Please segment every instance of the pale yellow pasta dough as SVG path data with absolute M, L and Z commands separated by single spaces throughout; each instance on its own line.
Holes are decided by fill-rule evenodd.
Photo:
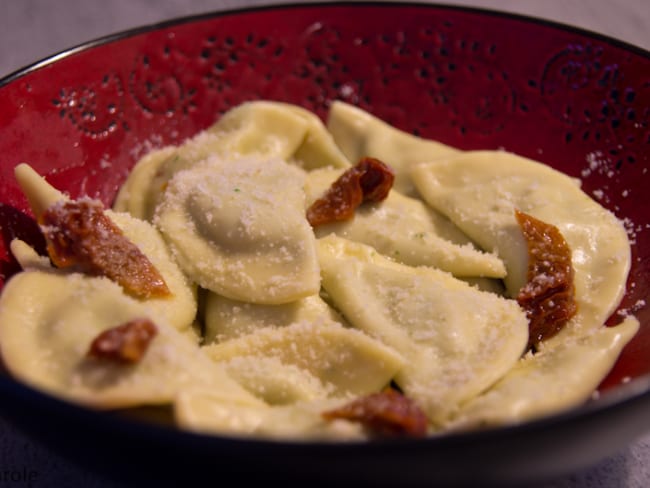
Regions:
M 228 376 L 222 367 L 207 358 L 197 346 L 140 302 L 125 295 L 120 287 L 106 278 L 90 277 L 78 274 L 63 274 L 54 269 L 50 271 L 24 271 L 11 278 L 4 288 L 0 300 L 0 346 L 4 362 L 12 374 L 26 383 L 60 397 L 100 408 L 111 408 L 150 404 L 170 403 L 181 388 L 218 388 L 222 395 L 245 403 L 256 404 L 261 403 Z M 150 317 L 156 325 L 158 332 L 142 359 L 136 365 L 126 365 L 103 360 L 85 358 L 91 343 L 102 331 L 141 317 Z
M 278 305 L 263 305 L 229 299 L 210 292 L 206 295 L 204 315 L 205 327 L 205 345 L 214 342 L 221 342 L 251 333 L 261 328 L 275 326 L 286 326 L 296 322 L 306 321 L 341 320 L 340 316 L 318 295 L 310 296 L 290 303 Z
M 150 298 L 146 300 L 147 306 L 153 309 L 158 315 L 166 317 L 167 321 L 176 328 L 180 330 L 188 330 L 195 320 L 197 309 L 197 287 L 182 272 L 174 260 L 161 235 L 150 223 L 133 217 L 126 213 L 122 213 L 105 210 L 106 214 L 122 231 L 126 237 L 140 249 L 163 277 L 172 296 L 157 298 Z
M 330 235 L 319 240 L 319 256 L 322 272 L 322 283 L 333 302 L 351 324 L 379 339 L 408 359 L 394 379 L 405 393 L 419 403 L 432 421 L 441 425 L 459 405 L 488 388 L 508 371 L 517 361 L 523 352 L 528 338 L 528 323 L 524 313 L 515 302 L 490 293 L 480 291 L 444 272 L 426 267 L 415 268 L 391 261 L 370 247 Z
M 578 303 L 578 316 L 573 321 L 575 325 L 564 330 L 598 328 L 615 309 L 623 295 L 630 264 L 630 246 L 625 229 L 613 214 L 594 201 L 577 186 L 575 180 L 543 164 L 503 151 L 476 151 L 415 166 L 412 171 L 413 180 L 426 201 L 451 219 L 471 238 L 485 249 L 496 251 L 506 264 L 508 272 L 505 282 L 509 295 L 515 297 L 526 281 L 528 263 L 527 246 L 514 215 L 515 208 L 558 227 L 572 251 L 572 263 L 575 270 L 576 299 Z
M 161 231 L 183 271 L 195 282 L 204 288 L 232 299 L 267 304 L 287 303 L 317 293 L 320 287 L 319 271 L 315 248 L 315 238 L 304 214 L 303 171 L 280 160 L 243 159 L 236 162 L 212 158 L 190 169 L 179 172 L 170 181 L 162 202 L 156 212 L 155 223 Z
M 65 201 L 69 200 L 68 196 L 64 194 L 52 186 L 26 163 L 21 163 L 15 167 L 14 172 L 16 179 L 28 201 L 32 211 L 36 220 L 38 220 L 44 211 L 52 205 L 60 201 Z
M 139 160 L 129 173 L 127 179 L 120 188 L 113 205 L 113 210 L 120 212 L 126 212 L 137 218 L 149 221 L 155 210 L 154 206 L 156 202 L 151 198 L 149 194 L 151 190 L 152 182 L 163 164 L 171 159 L 176 152 L 176 147 L 167 147 L 155 150 L 149 153 Z
M 213 125 L 178 147 L 155 152 L 139 161 L 128 178 L 116 201 L 117 209 L 127 210 L 140 218 L 151 219 L 169 180 L 179 171 L 190 168 L 207 157 L 218 156 L 234 161 L 246 157 L 253 157 L 265 160 L 276 158 L 292 161 L 307 169 L 325 166 L 346 167 L 350 164 L 338 148 L 322 123 L 316 116 L 297 106 L 277 102 L 263 101 L 245 102 L 228 111 Z
M 382 361 L 381 356 L 375 357 L 366 354 L 368 347 L 374 345 L 365 338 L 360 342 L 356 331 L 352 332 L 339 329 L 320 331 L 327 324 L 343 325 L 342 319 L 320 296 L 316 295 L 283 305 L 261 305 L 231 300 L 210 292 L 206 298 L 205 313 L 205 344 L 228 341 L 241 338 L 240 342 L 234 343 L 228 353 L 233 357 L 222 362 L 230 375 L 249 390 L 268 403 L 273 405 L 307 401 L 347 392 L 339 387 L 340 379 L 331 384 L 313 364 L 308 367 L 292 355 L 296 352 L 307 355 L 310 361 L 330 361 L 326 358 L 333 355 L 355 355 L 359 364 L 344 363 L 336 366 L 334 362 L 325 369 L 356 370 L 367 361 Z M 369 383 L 367 388 L 380 387 L 387 383 L 397 366 L 387 372 L 381 371 L 376 379 L 371 372 L 356 380 L 359 384 Z M 304 335 L 305 327 L 314 327 L 316 337 L 324 334 L 325 338 L 314 344 L 311 334 Z M 291 327 L 288 332 L 274 332 L 272 328 Z M 395 358 L 389 356 L 387 363 L 395 363 Z M 356 393 L 367 390 L 354 387 Z M 380 346 L 377 352 L 381 353 L 384 346 Z M 235 354 L 232 350 L 245 352 Z
M 127 214 L 106 210 L 105 215 L 117 225 L 127 238 L 143 252 L 163 277 L 171 293 L 171 297 L 153 298 L 147 300 L 148 306 L 154 309 L 167 319 L 172 325 L 180 330 L 187 329 L 193 321 L 197 312 L 196 297 L 196 286 L 188 281 L 172 258 L 163 239 L 155 228 L 147 222 L 134 218 Z M 16 174 L 24 192 L 28 197 L 33 213 L 38 216 L 50 206 L 68 198 L 48 183 L 28 166 L 23 164 L 16 167 Z M 17 259 L 28 260 L 35 264 L 34 258 L 20 243 L 16 244 Z
M 342 406 L 343 401 L 339 399 L 325 399 L 309 402 L 301 402 L 289 405 L 269 406 L 253 406 L 225 397 L 218 392 L 194 391 L 190 389 L 182 392 L 174 403 L 176 420 L 181 427 L 189 430 L 237 436 L 245 435 L 259 438 L 280 439 L 296 441 L 305 440 L 331 440 L 335 441 L 361 439 L 366 437 L 360 424 L 343 420 L 327 421 L 322 416 L 322 412 Z
M 376 391 L 388 385 L 393 377 L 405 364 L 404 358 L 391 348 L 357 330 L 346 328 L 335 322 L 324 320 L 299 322 L 283 327 L 268 327 L 236 339 L 232 339 L 219 344 L 211 344 L 203 348 L 207 355 L 218 362 L 227 361 L 244 356 L 274 357 L 285 364 L 296 366 L 309 372 L 325 385 L 331 396 L 361 395 Z M 261 370 L 260 380 L 269 372 Z
M 376 250 L 400 262 L 414 266 L 425 265 L 435 267 L 451 273 L 459 277 L 482 277 L 503 278 L 505 274 L 505 266 L 497 256 L 480 251 L 473 246 L 471 242 L 459 229 L 447 219 L 427 206 L 420 200 L 404 196 L 393 188 L 383 201 L 371 204 L 367 203 L 358 207 L 351 219 L 318 226 L 315 230 L 317 238 L 332 233 L 353 241 L 373 246 Z M 341 175 L 341 170 L 329 169 L 319 169 L 308 173 L 305 188 L 308 206 L 323 195 L 330 186 Z
M 345 156 L 336 144 L 331 135 L 318 117 L 311 112 L 296 105 L 275 102 L 278 107 L 287 109 L 302 117 L 306 123 L 307 131 L 304 139 L 301 144 L 289 158 L 301 167 L 307 170 L 311 170 L 324 167 L 346 168 L 357 161 L 350 162 Z
M 396 173 L 394 188 L 407 195 L 413 195 L 415 190 L 410 178 L 409 169 L 411 165 L 417 163 L 457 154 L 458 150 L 435 141 L 417 137 L 397 129 L 376 117 L 356 107 L 340 101 L 336 101 L 332 103 L 327 122 L 327 127 L 337 144 L 352 163 L 356 163 L 361 157 L 373 157 L 379 159 L 393 168 Z
M 294 403 L 322 399 L 330 396 L 333 390 L 330 385 L 326 385 L 307 369 L 294 364 L 283 362 L 278 356 L 245 355 L 239 356 L 220 362 L 230 376 L 246 389 L 269 405 L 288 405 Z
M 486 393 L 471 400 L 461 408 L 449 425 L 449 429 L 462 429 L 518 423 L 579 405 L 589 399 L 602 380 L 610 371 L 623 348 L 638 330 L 639 322 L 633 317 L 628 317 L 617 327 L 594 327 L 582 337 L 564 342 L 554 347 L 544 348 L 534 355 L 528 355 L 517 364 L 508 374 Z
M 602 326 L 622 298 L 630 262 L 630 247 L 624 227 L 616 217 L 582 192 L 576 180 L 540 163 L 501 151 L 462 151 L 408 134 L 353 106 L 333 101 L 326 128 L 317 116 L 295 105 L 257 100 L 231 109 L 208 129 L 179 146 L 155 150 L 136 164 L 107 215 L 145 253 L 167 282 L 172 297 L 136 300 L 110 280 L 57 269 L 22 241 L 14 240 L 10 249 L 24 270 L 8 280 L 0 297 L 0 350 L 7 368 L 19 380 L 57 396 L 101 409 L 172 403 L 179 427 L 194 431 L 290 440 L 365 439 L 363 425 L 345 420 L 326 421 L 321 414 L 358 397 L 378 391 L 393 381 L 426 412 L 432 431 L 450 431 L 521 422 L 569 408 L 588 400 L 640 326 L 632 316 L 614 328 Z M 528 249 L 514 215 L 515 208 L 558 227 L 572 250 L 578 312 L 560 333 L 522 357 L 528 338 L 528 320 L 514 299 L 527 279 Z M 311 229 L 304 212 L 347 167 L 366 156 L 378 158 L 396 170 L 395 186 L 383 202 L 360 206 L 351 220 Z M 130 365 L 85 357 L 92 340 L 103 331 L 142 316 L 151 318 L 159 330 L 140 362 Z M 70 199 L 23 163 L 14 172 L 37 219 L 51 204 Z M 497 279 L 504 278 L 506 299 Z
M 152 218 L 170 179 L 178 172 L 189 168 L 209 157 L 219 156 L 234 160 L 247 156 L 253 156 L 264 159 L 272 158 L 289 159 L 307 135 L 307 122 L 300 116 L 271 102 L 249 102 L 236 107 L 226 113 L 213 125 L 176 148 L 161 162 L 151 162 L 144 159 L 135 166 L 134 178 L 138 181 L 140 173 L 146 176 L 149 171 L 147 167 L 155 166 L 153 177 L 148 185 L 144 182 L 137 207 L 142 209 L 146 212 L 143 217 L 148 220 Z M 128 178 L 126 186 L 140 187 L 137 181 L 132 184 Z M 145 168 L 139 169 L 141 163 Z
M 16 259 L 23 270 L 48 270 L 52 268 L 49 258 L 45 256 L 40 256 L 30 245 L 19 239 L 13 239 L 10 243 L 10 250 L 12 254 Z
M 202 345 L 203 341 L 202 330 L 203 327 L 201 323 L 196 320 L 188 328 L 181 331 L 191 342 L 198 345 Z

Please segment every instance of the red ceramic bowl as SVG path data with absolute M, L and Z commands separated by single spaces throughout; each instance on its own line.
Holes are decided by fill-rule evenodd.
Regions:
M 574 410 L 523 425 L 431 439 L 342 445 L 279 443 L 187 434 L 168 426 L 95 412 L 54 399 L 0 376 L 1 412 L 22 428 L 77 460 L 124 480 L 143 479 L 186 484 L 209 473 L 219 479 L 232 475 L 244 480 L 420 485 L 438 482 L 478 485 L 538 480 L 584 467 L 620 448 L 650 428 L 650 320 L 648 275 L 650 268 L 650 201 L 646 195 L 650 162 L 650 53 L 608 38 L 547 22 L 477 10 L 423 5 L 367 3 L 266 8 L 182 19 L 117 35 L 73 49 L 0 80 L 0 287 L 18 268 L 7 252 L 8 241 L 17 236 L 42 247 L 41 239 L 12 173 L 15 165 L 24 161 L 74 197 L 86 194 L 110 203 L 136 160 L 152 148 L 178 143 L 214 122 L 224 111 L 246 100 L 269 99 L 298 103 L 324 117 L 332 100 L 339 99 L 360 106 L 400 128 L 464 149 L 503 148 L 543 162 L 583 180 L 583 188 L 624 220 L 632 238 L 633 264 L 621 309 L 633 310 L 643 325 L 601 387 L 600 398 Z

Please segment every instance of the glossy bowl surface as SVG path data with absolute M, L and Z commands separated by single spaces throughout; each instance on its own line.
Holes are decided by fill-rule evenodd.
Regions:
M 633 263 L 626 296 L 611 323 L 632 310 L 643 324 L 600 389 L 600 397 L 580 408 L 524 425 L 422 440 L 372 442 L 367 444 L 278 443 L 186 434 L 164 425 L 84 409 L 56 400 L 0 375 L 0 412 L 23 429 L 77 460 L 123 481 L 191 482 L 210 471 L 218 477 L 237 476 L 244 483 L 252 480 L 409 486 L 437 483 L 498 484 L 544 479 L 587 466 L 620 448 L 650 428 L 650 282 L 650 201 L 647 197 L 650 161 L 650 53 L 593 33 L 533 19 L 480 10 L 420 4 L 348 3 L 286 6 L 217 13 L 171 21 L 101 39 L 60 54 L 0 80 L 0 287 L 19 268 L 6 250 L 11 239 L 18 236 L 42 249 L 43 242 L 13 176 L 14 165 L 27 161 L 57 187 L 74 197 L 87 194 L 109 205 L 133 164 L 150 149 L 180 142 L 211 124 L 226 110 L 246 100 L 268 99 L 297 103 L 325 117 L 331 100 L 338 99 L 360 106 L 402 129 L 464 149 L 503 148 L 548 164 L 582 180 L 584 190 L 623 219 L 632 241 Z

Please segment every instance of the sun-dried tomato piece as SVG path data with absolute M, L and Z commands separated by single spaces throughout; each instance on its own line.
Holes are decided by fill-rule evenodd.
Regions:
M 427 418 L 421 409 L 410 399 L 392 388 L 386 388 L 383 392 L 368 395 L 355 400 L 339 408 L 321 413 L 326 420 L 343 419 L 359 422 L 372 432 L 376 434 L 394 436 L 398 435 L 423 436 L 427 434 Z
M 138 318 L 121 325 L 106 330 L 101 333 L 93 340 L 87 353 L 87 357 L 111 361 L 111 362 L 126 363 L 134 364 L 140 361 L 158 331 L 154 323 L 149 318 Z
M 142 298 L 163 297 L 171 294 L 161 274 L 135 244 L 131 242 L 104 212 L 101 202 L 87 199 L 57 203 L 46 210 L 38 220 L 46 239 L 48 252 L 53 263 L 60 268 L 75 266 L 83 272 L 93 275 L 105 276 L 121 285 L 127 293 Z
M 356 167 L 361 173 L 359 182 L 362 189 L 364 202 L 378 202 L 383 200 L 387 197 L 389 192 L 392 187 L 395 177 L 394 172 L 389 166 L 377 159 L 367 157 L 361 159 Z
M 361 159 L 357 165 L 345 171 L 330 187 L 323 196 L 316 200 L 307 211 L 307 219 L 313 227 L 333 222 L 347 220 L 353 217 L 356 208 L 364 202 L 378 202 L 386 198 L 393 184 L 394 178 L 394 172 L 390 167 L 377 159 L 367 157 Z
M 528 267 L 527 284 L 518 292 L 517 301 L 526 312 L 529 320 L 529 339 L 528 348 L 535 348 L 537 344 L 557 334 L 577 311 L 577 304 L 575 300 L 574 270 L 571 259 L 571 250 L 558 228 L 515 209 L 516 218 L 527 242 L 529 260 Z

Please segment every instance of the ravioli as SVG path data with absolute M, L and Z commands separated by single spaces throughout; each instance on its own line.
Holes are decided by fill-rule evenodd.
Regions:
M 174 404 L 176 421 L 183 428 L 199 432 L 213 432 L 222 435 L 227 434 L 239 436 L 244 435 L 258 438 L 300 440 L 346 440 L 362 439 L 366 437 L 360 425 L 344 420 L 327 421 L 321 416 L 322 412 L 339 407 L 345 402 L 340 399 L 324 399 L 316 401 L 274 406 L 251 405 L 226 398 L 217 391 L 195 391 L 190 389 L 181 393 Z
M 219 362 L 230 376 L 255 396 L 269 405 L 286 405 L 323 399 L 331 396 L 333 389 L 331 385 L 325 384 L 310 371 L 295 364 L 283 362 L 278 356 L 252 355 L 236 356 L 224 361 Z
M 215 124 L 178 147 L 155 152 L 139 161 L 129 176 L 115 203 L 117 210 L 127 210 L 137 217 L 148 220 L 152 218 L 170 179 L 179 171 L 191 168 L 196 164 L 210 157 L 217 156 L 231 160 L 251 157 L 266 160 L 277 158 L 293 162 L 307 169 L 324 166 L 345 167 L 350 165 L 318 118 L 309 112 L 296 106 L 277 102 L 255 101 L 241 104 L 225 113 Z
M 514 208 L 558 227 L 572 251 L 572 261 L 575 272 L 575 284 L 578 313 L 574 322 L 577 329 L 600 327 L 619 303 L 623 295 L 631 258 L 629 242 L 624 227 L 613 214 L 594 201 L 580 189 L 575 180 L 543 164 L 504 151 L 476 151 L 415 166 L 412 171 L 413 180 L 423 197 L 428 203 L 451 219 L 455 224 L 484 249 L 495 251 L 505 263 L 508 271 L 505 282 L 508 293 L 514 298 L 526 281 L 528 257 L 526 243 L 514 215 Z
M 376 253 L 372 248 L 331 235 L 319 240 L 319 256 L 322 272 L 322 284 L 336 306 L 350 323 L 398 351 L 409 360 L 394 378 L 405 393 L 416 401 L 435 424 L 442 425 L 458 405 L 488 388 L 506 373 L 518 361 L 527 343 L 527 318 L 517 303 L 486 292 L 482 292 L 442 271 L 424 267 L 415 268 L 394 262 Z
M 205 324 L 204 343 L 221 342 L 254 332 L 259 329 L 267 327 L 280 327 L 303 321 L 321 321 L 326 320 L 341 321 L 341 317 L 318 295 L 311 296 L 282 305 L 261 305 L 229 299 L 213 293 L 208 293 L 205 300 L 204 320 Z
M 70 198 L 52 186 L 26 163 L 21 163 L 15 167 L 14 172 L 16 179 L 20 186 L 23 193 L 27 199 L 36 220 L 38 220 L 45 210 L 56 203 L 62 201 L 66 201 Z
M 508 273 L 505 282 L 508 293 L 513 297 L 525 283 L 528 259 L 526 243 L 513 215 L 515 208 L 558 227 L 572 251 L 577 313 L 556 336 L 543 342 L 540 352 L 524 359 L 491 390 L 471 401 L 454 421 L 459 424 L 504 423 L 531 418 L 582 403 L 597 386 L 611 368 L 622 349 L 635 333 L 638 326 L 632 317 L 614 329 L 604 328 L 603 324 L 619 303 L 623 295 L 630 264 L 630 250 L 626 232 L 614 215 L 584 194 L 573 179 L 542 164 L 505 152 L 480 151 L 461 155 L 455 158 L 420 164 L 413 168 L 412 175 L 419 190 L 428 202 L 447 216 L 484 248 L 494 249 L 507 265 Z M 544 392 L 542 399 L 537 392 Z
M 505 377 L 486 393 L 471 400 L 460 409 L 447 427 L 451 430 L 463 430 L 491 425 L 502 425 L 518 423 L 540 417 L 549 413 L 562 411 L 587 401 L 613 366 L 623 348 L 639 329 L 639 322 L 633 317 L 628 317 L 617 327 L 595 327 L 581 337 L 566 341 L 554 347 L 544 348 L 536 354 L 526 356 Z
M 461 152 L 444 144 L 410 135 L 351 105 L 333 102 L 326 128 L 317 116 L 298 106 L 258 100 L 231 109 L 208 129 L 179 146 L 156 150 L 136 163 L 107 216 L 145 254 L 170 289 L 172 297 L 141 299 L 130 297 L 116 282 L 56 268 L 22 241 L 14 240 L 10 247 L 23 270 L 7 282 L 0 298 L 0 350 L 9 371 L 23 382 L 62 398 L 102 409 L 173 403 L 176 424 L 191 431 L 286 440 L 366 439 L 362 425 L 346 420 L 327 420 L 321 415 L 395 383 L 411 402 L 426 413 L 432 433 L 522 422 L 585 403 L 640 326 L 632 316 L 614 328 L 602 326 L 622 298 L 630 262 L 630 246 L 621 222 L 581 191 L 577 181 L 540 163 L 500 151 Z M 522 357 L 528 341 L 528 319 L 514 298 L 527 280 L 528 248 L 515 216 L 515 209 L 558 227 L 572 251 L 578 312 L 560 333 Z M 395 186 L 383 202 L 362 204 L 350 220 L 311 228 L 305 211 L 346 168 L 366 157 L 377 158 L 396 170 Z M 126 364 L 86 356 L 92 342 L 104 331 L 146 318 L 156 324 L 157 333 L 138 362 Z M 36 217 L 67 196 L 52 187 L 25 164 L 14 171 Z
M 210 293 L 206 299 L 205 314 L 205 343 L 209 355 L 220 361 L 238 382 L 269 404 L 286 404 L 323 398 L 334 395 L 364 394 L 386 385 L 403 362 L 396 353 L 354 330 L 344 329 L 342 318 L 318 294 L 283 305 L 260 305 L 232 300 Z
M 131 190 L 118 201 L 120 206 L 131 206 L 144 212 L 143 219 L 151 220 L 170 179 L 178 172 L 187 169 L 212 156 L 228 157 L 232 161 L 249 155 L 264 159 L 273 158 L 288 159 L 300 145 L 307 133 L 307 124 L 302 117 L 269 102 L 251 102 L 239 106 L 229 111 L 210 127 L 176 148 L 161 162 L 144 159 L 139 162 L 125 184 L 127 188 L 133 187 L 142 191 L 139 195 L 132 193 L 137 200 L 131 202 Z M 146 178 L 152 169 L 156 169 L 149 184 L 139 185 L 139 180 Z
M 459 277 L 480 277 L 503 278 L 505 274 L 505 265 L 496 256 L 477 250 L 466 236 L 444 217 L 426 206 L 422 201 L 405 196 L 393 189 L 382 202 L 363 205 L 357 209 L 353 218 L 349 220 L 319 226 L 314 230 L 318 238 L 331 233 L 350 240 L 370 245 L 379 252 L 405 264 L 416 266 L 424 265 L 431 266 L 450 272 Z M 324 193 L 331 184 L 340 174 L 340 170 L 322 169 L 308 172 L 305 188 L 307 199 L 307 207 Z
M 353 162 L 364 156 L 377 158 L 392 167 L 396 174 L 394 188 L 406 195 L 412 196 L 415 192 L 409 171 L 410 166 L 416 163 L 433 160 L 441 157 L 445 157 L 459 153 L 457 149 L 445 145 L 436 141 L 420 138 L 397 129 L 378 118 L 356 107 L 340 101 L 334 101 L 331 106 L 327 122 L 327 128 L 333 136 L 334 140 L 348 159 Z
M 106 210 L 105 215 L 116 224 L 128 239 L 138 247 L 161 274 L 171 293 L 169 297 L 147 299 L 148 306 L 167 318 L 170 323 L 179 330 L 187 329 L 193 322 L 197 311 L 196 296 L 196 286 L 189 282 L 173 260 L 165 243 L 156 229 L 147 222 L 134 218 L 127 214 L 114 212 Z M 66 196 L 53 187 L 43 178 L 27 165 L 19 165 L 16 169 L 16 175 L 34 213 L 37 218 L 49 207 L 62 200 L 69 200 Z M 16 244 L 19 254 L 24 256 L 23 262 L 29 259 L 34 262 L 34 257 L 29 258 L 29 251 L 25 250 L 20 244 Z
M 157 314 L 166 317 L 170 324 L 179 330 L 188 330 L 195 320 L 197 309 L 197 287 L 182 272 L 172 257 L 160 233 L 148 222 L 134 218 L 128 214 L 105 210 L 106 214 L 123 232 L 148 258 L 164 278 L 171 293 L 171 297 L 153 298 L 146 300 L 147 306 L 155 310 Z
M 179 172 L 170 181 L 161 204 L 157 209 L 154 221 L 164 236 L 181 268 L 195 282 L 206 289 L 232 299 L 264 304 L 279 304 L 291 302 L 317 293 L 320 287 L 314 235 L 304 215 L 303 172 L 281 160 L 242 159 L 236 162 L 212 158 L 193 168 Z
M 323 320 L 298 322 L 282 327 L 268 327 L 240 337 L 217 344 L 208 345 L 203 349 L 209 357 L 218 362 L 229 361 L 235 358 L 254 356 L 265 358 L 274 358 L 286 365 L 293 365 L 312 374 L 316 378 L 328 389 L 329 396 L 356 396 L 379 390 L 389 384 L 391 379 L 405 365 L 402 356 L 389 347 L 359 331 L 347 328 L 336 322 Z M 264 381 L 269 372 L 261 368 L 259 380 Z
M 10 249 L 11 253 L 15 258 L 23 270 L 44 270 L 46 271 L 52 269 L 51 263 L 48 257 L 39 255 L 30 245 L 23 241 L 17 238 L 10 241 Z
M 75 273 L 68 274 L 52 271 L 24 271 L 14 276 L 6 284 L 0 297 L 0 345 L 4 362 L 13 375 L 28 384 L 63 398 L 99 408 L 110 408 L 171 403 L 180 389 L 195 388 L 219 389 L 224 396 L 249 404 L 261 403 L 228 376 L 222 368 L 203 355 L 201 350 L 166 321 L 140 302 L 125 295 L 119 286 L 106 278 L 90 277 Z M 86 353 L 93 339 L 102 331 L 140 317 L 149 317 L 155 322 L 158 332 L 141 361 L 133 366 L 87 358 Z
M 307 130 L 305 137 L 300 145 L 290 157 L 290 160 L 306 170 L 312 170 L 323 167 L 346 168 L 357 161 L 349 161 L 337 145 L 331 135 L 318 117 L 311 112 L 296 105 L 290 104 L 286 104 L 275 102 L 277 107 L 289 110 L 294 114 L 302 117 L 306 124 Z
M 156 176 L 162 165 L 169 161 L 175 154 L 177 148 L 171 147 L 167 147 L 150 152 L 137 162 L 130 172 L 126 180 L 121 186 L 113 204 L 113 210 L 120 212 L 126 212 L 136 218 L 144 220 L 149 220 L 154 213 L 156 201 L 150 197 L 149 192 L 151 191 L 152 181 Z

